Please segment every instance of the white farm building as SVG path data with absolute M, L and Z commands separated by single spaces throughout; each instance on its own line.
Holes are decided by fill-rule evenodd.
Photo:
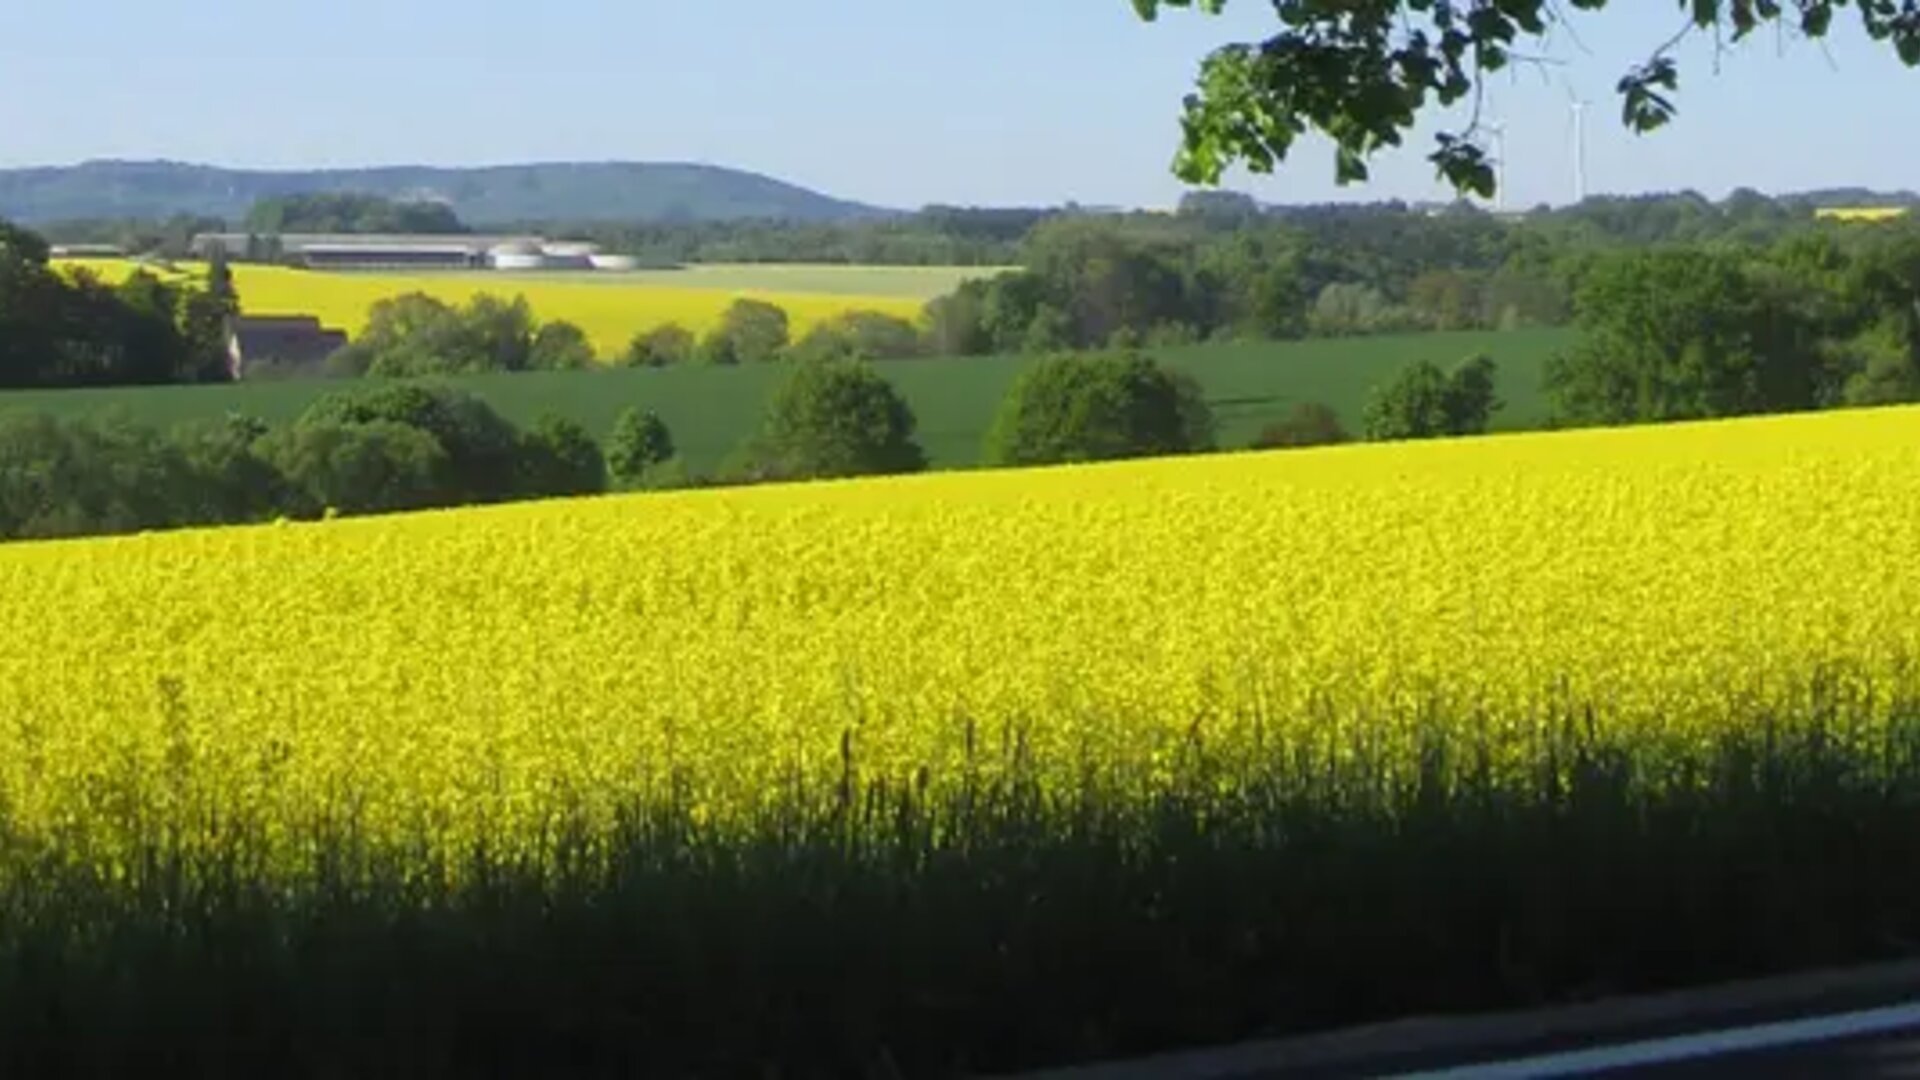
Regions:
M 489 249 L 485 257 L 487 265 L 496 270 L 505 271 L 536 271 L 551 268 L 542 244 L 536 241 L 518 240 L 500 244 Z
M 637 261 L 629 256 L 603 254 L 597 245 L 571 241 L 553 241 L 537 236 L 481 235 L 400 235 L 208 233 L 195 236 L 192 247 L 197 257 L 206 258 L 221 250 L 231 260 L 291 263 L 315 269 L 350 270 L 455 270 L 625 272 L 637 269 Z

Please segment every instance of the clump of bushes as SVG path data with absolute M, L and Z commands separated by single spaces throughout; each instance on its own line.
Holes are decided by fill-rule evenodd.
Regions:
M 791 340 L 790 318 L 783 308 L 751 298 L 734 301 L 716 325 L 700 343 L 698 355 L 702 362 L 714 365 L 731 365 L 762 363 L 781 359 Z
M 620 414 L 607 440 L 606 459 L 613 480 L 617 486 L 626 489 L 682 485 L 685 481 L 684 469 L 678 468 L 676 445 L 667 424 L 654 412 L 628 408 Z
M 483 294 L 458 307 L 418 292 L 379 301 L 370 311 L 368 324 L 362 335 L 327 361 L 327 373 L 337 376 L 418 377 L 471 373 L 587 369 L 597 362 L 590 340 L 579 327 L 564 321 L 537 321 L 523 296 L 509 300 Z
M 1351 441 L 1351 436 L 1342 424 L 1337 414 L 1328 406 L 1315 402 L 1302 402 L 1296 404 L 1283 418 L 1264 427 L 1252 443 L 1252 449 L 1275 449 L 1333 445 Z
M 1064 354 L 1043 359 L 1021 374 L 1008 392 L 986 438 L 984 457 L 988 464 L 1000 466 L 1040 465 L 1198 452 L 1214 449 L 1214 421 L 1198 385 L 1190 376 L 1169 370 L 1140 352 L 1112 354 Z
M 523 432 L 470 392 L 432 384 L 395 383 L 354 387 L 318 398 L 295 422 L 277 430 L 245 414 L 186 424 L 166 433 L 137 422 L 123 412 L 71 420 L 32 412 L 0 415 L 0 539 L 60 537 L 316 516 L 385 512 L 602 492 L 607 488 L 607 466 L 595 441 L 575 422 L 545 415 Z
M 1429 361 L 1419 361 L 1404 368 L 1389 382 L 1376 389 L 1366 405 L 1364 416 L 1366 438 L 1377 441 L 1417 439 L 1485 433 L 1493 415 L 1502 405 L 1495 392 L 1496 365 L 1489 357 L 1478 355 L 1445 372 Z
M 783 480 L 848 477 L 921 471 L 927 466 L 927 458 L 915 438 L 916 415 L 894 387 L 869 364 L 855 360 L 799 361 L 771 394 L 759 431 L 740 449 L 729 472 L 744 480 Z
M 677 323 L 670 323 L 636 334 L 622 362 L 629 367 L 658 367 L 677 366 L 694 360 L 698 346 L 697 340 L 691 332 Z

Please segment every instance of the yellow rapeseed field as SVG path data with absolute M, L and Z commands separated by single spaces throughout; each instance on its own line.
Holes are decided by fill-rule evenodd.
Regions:
M 1834 706 L 1865 744 L 1891 709 L 1919 698 L 1920 409 L 1898 409 L 1748 421 L 601 499 L 0 548 L 0 801 L 14 827 L 82 857 L 111 861 L 164 822 L 187 844 L 215 845 L 246 822 L 291 859 L 314 830 L 349 824 L 373 844 L 539 848 L 556 820 L 598 820 L 672 793 L 713 829 L 746 828 L 787 806 L 883 779 L 939 795 L 1020 767 L 1062 798 L 1093 789 L 1149 796 L 1196 747 L 1233 774 L 1302 747 L 1411 763 L 1422 724 L 1437 718 L 1490 746 L 1495 767 L 1522 766 L 1542 729 L 1569 716 L 1609 736 L 1683 748 L 1731 725 Z
M 233 270 L 243 309 L 251 315 L 309 314 L 357 336 L 375 302 L 410 292 L 422 292 L 451 303 L 462 303 L 484 292 L 508 298 L 524 294 L 538 319 L 570 321 L 583 328 L 603 358 L 619 356 L 638 332 L 675 322 L 699 333 L 712 326 L 731 302 L 744 296 L 775 303 L 788 312 L 797 336 L 815 323 L 854 310 L 876 311 L 916 319 L 923 303 L 915 297 L 671 286 L 646 277 L 627 282 L 614 275 L 579 276 L 492 274 L 327 273 L 273 266 L 236 265 Z M 90 270 L 110 282 L 122 281 L 135 264 L 118 260 L 71 260 L 62 265 Z
M 1907 207 L 1869 207 L 1824 207 L 1816 210 L 1816 216 L 1820 218 L 1850 222 L 1864 222 L 1875 223 L 1903 219 L 1910 213 Z

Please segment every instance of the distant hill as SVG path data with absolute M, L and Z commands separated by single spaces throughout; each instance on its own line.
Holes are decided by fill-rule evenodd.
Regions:
M 883 216 L 886 210 L 834 198 L 758 174 L 713 166 L 676 163 L 555 163 L 463 168 L 404 166 L 346 170 L 272 171 L 237 170 L 170 162 L 93 161 L 74 166 L 0 170 L 0 216 L 29 224 L 92 218 L 161 218 L 181 213 L 240 221 L 258 198 L 280 195 L 343 192 L 448 202 L 463 221 L 478 225 L 545 220 L 655 222 L 685 222 L 770 219 L 820 223 Z

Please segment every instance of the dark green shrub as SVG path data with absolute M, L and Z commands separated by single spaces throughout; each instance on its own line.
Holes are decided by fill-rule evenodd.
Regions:
M 459 308 L 420 292 L 379 301 L 371 310 L 367 327 L 352 344 L 328 361 L 328 372 L 337 375 L 367 374 L 393 378 L 419 377 L 478 372 L 587 369 L 598 361 L 591 343 L 580 327 L 565 321 L 538 322 L 523 295 L 507 299 L 482 293 Z
M 719 365 L 752 364 L 780 359 L 790 342 L 790 323 L 787 313 L 776 305 L 752 299 L 741 299 L 733 302 L 723 315 L 720 322 L 703 341 L 700 352 L 704 362 Z
M 1150 327 L 1143 339 L 1145 345 L 1154 348 L 1184 347 L 1199 344 L 1202 339 L 1200 331 L 1191 324 L 1183 322 L 1163 322 Z
M 1012 385 L 988 434 L 984 457 L 989 464 L 1009 466 L 1104 460 L 1202 451 L 1213 449 L 1213 420 L 1197 384 L 1188 376 L 1170 371 L 1139 353 L 1062 355 L 1042 360 L 1024 372 Z
M 1402 369 L 1392 380 L 1373 391 L 1364 412 L 1365 437 L 1374 441 L 1414 439 L 1485 433 L 1493 413 L 1501 407 L 1494 388 L 1495 365 L 1489 357 L 1476 356 L 1446 374 L 1430 361 L 1418 361 Z
M 1036 309 L 1020 342 L 1021 351 L 1031 354 L 1043 354 L 1073 348 L 1075 344 L 1074 327 L 1071 314 L 1051 304 L 1042 303 Z
M 815 324 L 793 348 L 792 354 L 795 359 L 823 360 L 844 359 L 867 360 L 889 360 L 909 358 L 923 353 L 923 343 L 920 333 L 913 323 L 899 317 L 871 311 L 852 311 Z
M 596 354 L 585 332 L 573 323 L 557 320 L 541 324 L 531 339 L 527 365 L 534 370 L 585 370 L 593 368 L 597 362 Z
M 444 451 L 442 492 L 437 504 L 483 503 L 510 499 L 520 492 L 520 479 L 516 461 L 521 446 L 518 432 L 486 403 L 470 393 L 451 387 L 424 382 L 355 387 L 329 394 L 315 401 L 300 418 L 298 425 L 347 425 L 385 422 L 406 425 L 434 438 Z
M 1338 416 L 1329 406 L 1315 402 L 1302 402 L 1296 404 L 1285 417 L 1264 427 L 1252 444 L 1253 449 L 1297 448 L 1344 443 L 1352 438 L 1342 425 Z
M 891 383 L 864 362 L 844 361 L 802 362 L 773 391 L 760 432 L 744 447 L 739 471 L 748 479 L 789 479 L 843 477 L 920 471 L 926 467 L 926 457 L 914 438 L 916 418 Z
M 64 420 L 38 413 L 0 414 L 0 538 L 51 538 L 166 528 L 194 522 L 190 508 L 196 500 L 194 470 L 175 446 L 151 429 L 115 412 L 99 418 Z
M 695 356 L 697 349 L 695 338 L 690 331 L 676 323 L 671 323 L 639 333 L 633 340 L 624 359 L 625 367 L 657 367 L 672 366 L 690 362 Z
M 521 494 L 526 497 L 577 496 L 602 493 L 606 490 L 608 468 L 600 448 L 582 426 L 573 420 L 549 413 L 541 415 L 522 436 L 520 452 Z
M 1822 337 L 1854 319 L 1834 317 L 1857 302 L 1850 289 L 1829 291 L 1826 297 L 1808 281 L 1827 272 L 1816 266 L 1771 268 L 1733 249 L 1663 247 L 1628 250 L 1600 257 L 1581 278 L 1576 293 L 1577 344 L 1548 363 L 1543 384 L 1558 418 L 1580 424 L 1640 423 L 1804 410 L 1832 404 L 1840 396 L 1847 372 L 1833 370 Z M 1882 309 L 1893 315 L 1912 306 L 1909 288 L 1904 302 Z
M 304 503 L 299 509 L 308 514 L 330 509 L 345 514 L 374 513 L 420 509 L 443 504 L 443 479 L 450 466 L 449 457 L 436 438 L 417 428 L 393 421 L 375 420 L 363 422 L 304 422 L 269 436 L 261 444 L 261 454 L 281 472 Z
M 425 293 L 410 293 L 379 301 L 370 310 L 367 325 L 351 344 L 328 359 L 328 373 L 342 376 L 363 375 L 405 377 L 487 369 L 488 361 L 481 357 L 458 309 Z
M 180 510 L 182 519 L 196 523 L 240 523 L 266 520 L 296 507 L 295 493 L 277 467 L 261 453 L 260 444 L 270 431 L 259 418 L 236 413 L 223 418 L 190 422 L 175 429 L 170 440 L 184 459 L 195 480 Z
M 648 474 L 675 457 L 676 449 L 669 427 L 654 412 L 628 408 L 620 414 L 608 439 L 606 455 L 608 466 L 616 483 L 623 487 L 643 486 Z

